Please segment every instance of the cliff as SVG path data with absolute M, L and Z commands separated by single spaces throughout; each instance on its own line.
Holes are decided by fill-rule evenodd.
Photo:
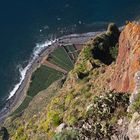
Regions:
M 137 73 L 140 69 L 140 25 L 132 23 L 129 23 L 122 32 L 119 39 L 119 52 L 116 63 L 114 75 L 112 79 L 111 86 L 112 84 L 112 89 L 114 89 L 119 92 L 128 92 L 132 93 L 135 87 L 135 82 L 134 77 L 136 72 Z
M 20 114 L 16 116 L 12 116 L 7 119 L 4 124 L 6 131 L 12 140 L 44 140 L 48 139 L 53 140 L 92 140 L 131 140 L 139 140 L 140 133 L 139 119 L 140 121 L 140 107 L 139 82 L 139 48 L 140 25 L 134 23 L 130 23 L 122 30 L 121 35 L 115 24 L 110 24 L 106 32 L 99 34 L 95 37 L 90 39 L 84 46 L 78 57 L 73 70 L 70 71 L 65 81 L 61 80 L 54 83 L 47 89 L 39 93 L 30 104 L 23 114 Z M 132 101 L 130 105 L 130 100 Z

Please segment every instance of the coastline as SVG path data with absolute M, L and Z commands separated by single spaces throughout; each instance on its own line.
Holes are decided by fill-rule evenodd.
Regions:
M 37 68 L 39 68 L 44 58 L 51 53 L 55 49 L 59 46 L 65 45 L 76 44 L 84 45 L 84 43 L 88 41 L 91 38 L 102 32 L 87 32 L 89 33 L 76 34 L 72 34 L 64 36 L 61 37 L 51 42 L 53 43 L 47 46 L 44 46 L 44 47 L 38 55 L 37 53 L 37 56 L 31 63 L 25 74 L 25 76 L 19 87 L 13 96 L 7 100 L 7 102 L 3 109 L 0 112 L 0 124 L 2 124 L 6 118 L 7 117 L 19 107 L 24 100 L 26 96 L 26 94 L 30 85 L 30 80 L 33 73 Z

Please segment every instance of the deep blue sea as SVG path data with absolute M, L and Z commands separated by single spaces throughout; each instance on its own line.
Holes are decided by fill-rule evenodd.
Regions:
M 0 103 L 3 103 L 3 100 L 7 98 L 16 85 L 20 80 L 20 71 L 28 64 L 31 57 L 33 53 L 34 48 L 38 45 L 49 39 L 53 38 L 67 34 L 74 33 L 78 33 L 90 31 L 97 31 L 105 29 L 109 22 L 115 22 L 119 26 L 124 25 L 126 20 L 134 20 L 139 17 L 140 13 L 140 0 L 0 0 Z

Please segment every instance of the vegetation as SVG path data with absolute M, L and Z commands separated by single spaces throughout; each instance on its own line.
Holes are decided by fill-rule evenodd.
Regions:
M 66 140 L 73 139 L 77 140 L 80 138 L 81 140 L 90 139 L 96 139 L 110 138 L 110 136 L 114 134 L 113 128 L 117 123 L 118 120 L 126 116 L 126 111 L 129 104 L 129 94 L 117 93 L 109 92 L 111 93 L 108 93 L 103 96 L 94 96 L 92 100 L 87 108 L 85 116 L 83 116 L 80 119 L 76 120 L 75 115 L 69 114 L 70 120 L 64 122 L 67 124 L 67 128 L 62 131 L 63 132 L 57 133 L 55 134 L 55 138 L 56 140 L 60 140 L 65 138 Z M 75 107 L 76 109 L 78 105 L 80 107 L 81 104 L 75 104 Z M 71 121 L 73 122 L 74 120 L 74 123 L 70 123 Z
M 54 53 L 53 51 L 49 58 L 49 61 L 65 69 L 65 70 L 69 70 L 68 71 L 72 69 L 73 68 L 73 64 L 70 58 L 67 53 L 64 49 L 65 48 L 61 47 L 57 48 L 55 51 L 54 49 Z
M 118 44 L 115 45 L 117 46 L 110 48 L 110 53 L 113 59 L 116 60 L 116 59 L 118 55 Z
M 79 139 L 78 132 L 75 130 L 66 130 L 62 132 L 55 135 L 53 139 L 56 140 L 74 140 Z
M 116 93 L 109 91 L 109 80 L 113 72 L 113 68 L 114 64 L 111 64 L 114 60 L 116 51 L 109 51 L 117 44 L 118 40 L 119 32 L 115 25 L 111 24 L 108 29 L 107 32 L 100 35 L 88 42 L 84 47 L 80 54 L 73 70 L 71 70 L 61 90 L 57 91 L 58 92 L 51 90 L 49 93 L 49 102 L 47 97 L 36 95 L 34 103 L 32 99 L 32 104 L 26 111 L 22 116 L 22 121 L 20 118 L 16 118 L 12 123 L 11 127 L 8 127 L 11 133 L 14 140 L 23 138 L 30 139 L 43 139 L 66 140 L 75 140 L 96 139 L 109 138 L 113 133 L 113 128 L 117 123 L 119 119 L 124 117 L 129 103 L 129 98 L 128 94 Z M 44 66 L 36 71 L 32 78 L 32 82 L 29 90 L 28 95 L 32 97 L 42 90 L 49 86 L 51 83 L 62 76 L 59 72 L 57 76 L 52 75 L 52 69 L 49 69 Z M 50 61 L 67 70 L 72 69 L 73 64 L 64 49 L 65 48 L 57 48 L 52 54 L 49 59 Z M 65 128 L 58 131 L 58 128 L 62 125 L 60 124 L 65 124 Z M 42 108 L 38 107 L 43 102 L 45 104 Z M 34 113 L 35 108 L 38 108 L 38 113 Z M 107 65 L 110 65 L 110 69 L 107 69 Z M 70 51 L 70 47 L 66 49 Z M 48 90 L 44 92 L 48 94 Z M 14 130 L 18 131 L 14 134 Z M 48 78 L 48 73 L 50 77 Z M 31 117 L 32 113 L 34 115 Z M 52 78 L 52 82 L 47 81 L 51 81 Z M 55 94 L 52 96 L 50 95 Z
M 114 59 L 113 58 L 110 52 L 110 48 L 111 49 L 117 44 L 119 36 L 119 31 L 115 24 L 110 24 L 108 28 L 106 33 L 101 34 L 94 40 L 92 52 L 94 58 L 97 59 L 98 59 L 104 63 L 108 65 L 111 64 Z
M 140 113 L 140 93 L 139 93 L 136 99 L 130 106 L 130 110 L 132 113 L 136 112 Z
M 80 54 L 78 58 L 78 62 L 79 62 L 80 59 L 80 63 L 77 63 L 76 64 L 75 68 L 75 72 L 79 74 L 80 73 L 84 74 L 88 72 L 93 68 L 100 67 L 100 66 L 106 64 L 104 65 L 109 65 L 115 60 L 117 53 L 117 45 L 120 32 L 119 31 L 115 24 L 110 24 L 107 30 L 108 31 L 99 35 L 88 43 L 87 44 L 83 49 Z
M 45 66 L 42 66 L 36 70 L 33 74 L 31 79 L 31 83 L 27 93 L 27 95 L 23 102 L 22 103 L 16 110 L 13 114 L 17 114 L 22 112 L 25 108 L 26 109 L 30 102 L 33 98 L 38 93 L 43 90 L 47 88 L 55 81 L 61 78 L 62 77 L 62 73 L 59 72 L 55 70 Z
M 85 125 L 88 124 L 91 126 L 92 130 L 92 133 L 91 131 L 88 127 L 83 128 L 82 132 L 80 132 L 86 136 L 86 133 L 83 131 L 88 131 L 91 133 L 86 137 L 92 138 L 96 138 L 101 139 L 106 138 L 110 136 L 114 133 L 113 130 L 113 128 L 119 119 L 124 117 L 125 115 L 126 117 L 126 111 L 129 104 L 129 97 L 127 94 L 119 93 L 107 93 L 106 95 L 102 96 L 95 96 L 93 99 L 93 101 L 90 107 L 88 108 L 85 121 Z M 91 121 L 92 119 L 92 123 Z
M 42 66 L 36 70 L 33 74 L 31 80 L 32 82 L 31 83 L 27 94 L 32 97 L 33 97 L 39 92 L 45 89 L 55 81 L 61 78 L 62 77 L 62 73 L 59 72 L 53 69 L 46 66 Z
M 75 63 L 78 57 L 79 52 L 77 52 L 77 50 L 75 46 L 73 45 L 66 45 L 68 46 L 63 46 L 68 54 L 73 64 Z
M 28 96 L 26 96 L 26 97 L 22 103 L 12 114 L 13 115 L 15 115 L 19 113 L 22 113 L 23 110 L 27 108 L 29 104 L 32 99 L 32 97 Z
M 69 45 L 65 46 L 65 47 L 68 52 L 72 52 L 76 51 L 76 48 L 72 45 Z

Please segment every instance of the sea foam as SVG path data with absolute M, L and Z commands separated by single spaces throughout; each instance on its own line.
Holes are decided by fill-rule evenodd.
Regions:
M 55 42 L 57 40 L 52 40 L 48 41 L 48 40 L 42 43 L 37 43 L 35 48 L 34 49 L 30 60 L 28 64 L 25 68 L 22 68 L 20 65 L 19 69 L 20 75 L 20 79 L 19 83 L 16 84 L 9 94 L 9 97 L 6 99 L 8 100 L 15 95 L 15 94 L 20 87 L 25 78 L 26 75 L 31 66 L 36 59 L 38 57 L 42 50 L 46 48 Z

